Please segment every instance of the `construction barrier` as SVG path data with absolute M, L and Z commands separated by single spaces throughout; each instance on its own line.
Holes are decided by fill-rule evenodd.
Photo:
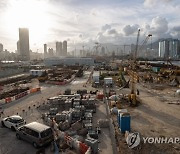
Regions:
M 34 88 L 30 89 L 30 93 L 34 93 L 40 91 L 41 89 L 39 86 L 38 88 Z
M 91 148 L 92 147 L 89 147 L 85 154 L 91 154 L 92 153 Z
M 68 146 L 69 145 L 72 149 L 72 147 L 76 149 L 78 152 L 79 153 L 80 151 L 80 154 L 86 154 L 86 153 L 89 148 L 90 147 L 86 145 L 86 144 L 79 141 L 73 138 L 66 133 L 64 135 L 64 139 Z
M 41 88 L 39 87 L 38 86 L 37 91 L 41 91 Z
M 8 97 L 4 99 L 5 103 L 9 103 L 15 101 L 13 100 L 17 100 L 31 93 L 34 93 L 40 91 L 41 89 L 39 86 L 38 88 L 34 88 L 23 92 L 11 97 Z M 2 102 L 2 101 L 1 100 L 1 102 Z
M 6 98 L 5 99 L 5 103 L 8 103 L 12 101 L 11 98 L 12 97 L 8 97 Z
M 73 139 L 68 135 L 66 133 L 64 138 L 68 146 L 69 145 L 70 147 L 74 146 L 72 144 Z
M 57 82 L 56 85 L 65 85 L 67 83 L 64 81 L 62 82 Z
M 104 94 L 102 93 L 97 93 L 97 94 L 96 98 L 100 100 L 103 100 L 104 96 Z
M 80 154 L 85 154 L 89 148 L 85 143 L 79 142 Z
M 61 85 L 65 85 L 67 83 L 65 81 L 61 82 L 53 81 L 47 81 L 46 83 L 50 84 Z

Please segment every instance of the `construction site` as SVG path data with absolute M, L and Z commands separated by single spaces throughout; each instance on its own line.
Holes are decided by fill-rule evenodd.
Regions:
M 62 153 L 71 154 L 75 153 L 82 154 L 95 154 L 99 153 L 108 154 L 140 153 L 144 154 L 153 153 L 163 153 L 167 154 L 171 153 L 178 154 L 180 151 L 180 118 L 179 114 L 180 104 L 180 67 L 174 64 L 169 60 L 164 60 L 162 64 L 154 61 L 142 61 L 138 60 L 137 55 L 152 35 L 148 35 L 143 42 L 141 46 L 138 46 L 140 30 L 138 30 L 135 52 L 126 59 L 112 56 L 110 60 L 106 57 L 101 57 L 97 56 L 94 65 L 69 65 L 38 66 L 24 67 L 24 72 L 5 78 L 0 79 L 1 90 L 0 93 L 0 119 L 14 115 L 18 115 L 25 119 L 26 123 L 37 122 L 41 123 L 52 129 L 54 139 L 50 141 L 48 145 L 36 147 L 33 141 L 33 146 L 22 140 L 18 137 L 16 133 L 4 127 L 1 122 L 0 135 L 1 140 L 0 145 L 0 153 L 5 154 L 24 153 L 28 154 L 37 153 L 35 154 L 45 153 L 49 154 L 54 153 Z M 8 147 L 9 143 L 13 146 Z M 101 58 L 101 62 L 97 61 Z

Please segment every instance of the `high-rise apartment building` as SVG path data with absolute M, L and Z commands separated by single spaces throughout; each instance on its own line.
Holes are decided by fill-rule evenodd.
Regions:
M 47 44 L 44 44 L 44 58 L 47 58 Z
M 180 55 L 179 51 L 180 52 L 179 44 L 180 44 L 178 39 L 173 39 L 175 40 L 170 40 L 169 43 L 169 57 L 174 58 L 178 58 Z
M 53 48 L 49 48 L 48 51 L 48 57 L 53 57 L 54 56 L 54 52 Z
M 4 51 L 3 50 L 3 44 L 0 43 L 0 52 Z
M 62 51 L 63 51 L 62 46 L 62 42 L 56 42 L 56 56 L 63 56 Z
M 63 41 L 63 54 L 61 55 L 66 56 L 67 56 L 67 41 Z
M 168 40 L 163 40 L 159 42 L 159 57 L 164 58 L 168 58 L 169 52 L 169 44 Z
M 159 57 L 164 58 L 179 58 L 180 56 L 180 46 L 179 48 L 180 41 L 177 39 L 166 39 L 159 42 Z
M 17 43 L 17 54 L 20 55 L 20 45 L 18 40 Z
M 29 30 L 26 28 L 19 28 L 19 47 L 20 59 L 24 61 L 26 61 L 30 60 L 30 56 L 29 45 Z

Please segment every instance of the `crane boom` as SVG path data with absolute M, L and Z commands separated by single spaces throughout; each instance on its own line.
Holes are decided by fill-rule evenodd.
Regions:
M 140 29 L 138 29 L 137 39 L 136 42 L 136 46 L 134 55 L 133 60 L 136 61 L 137 54 L 138 50 L 139 39 L 140 33 Z
M 136 98 L 135 87 L 136 86 L 135 83 L 134 75 L 135 77 L 135 72 L 134 72 L 136 68 L 136 60 L 138 49 L 139 40 L 140 34 L 140 29 L 138 29 L 137 39 L 136 42 L 136 46 L 134 54 L 133 59 L 131 62 L 131 66 L 132 72 L 130 76 L 131 76 L 131 92 L 129 96 L 129 98 L 130 102 L 132 102 L 135 106 L 137 102 Z
M 140 52 L 143 48 L 145 44 L 146 44 L 150 37 L 152 37 L 152 34 L 149 34 L 142 43 L 142 44 L 139 49 Z

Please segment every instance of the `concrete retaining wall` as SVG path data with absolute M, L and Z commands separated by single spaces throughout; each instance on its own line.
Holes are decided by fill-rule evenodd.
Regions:
M 0 78 L 1 78 L 14 75 L 24 72 L 24 69 L 20 69 L 8 68 L 9 69 L 1 70 L 0 71 Z

